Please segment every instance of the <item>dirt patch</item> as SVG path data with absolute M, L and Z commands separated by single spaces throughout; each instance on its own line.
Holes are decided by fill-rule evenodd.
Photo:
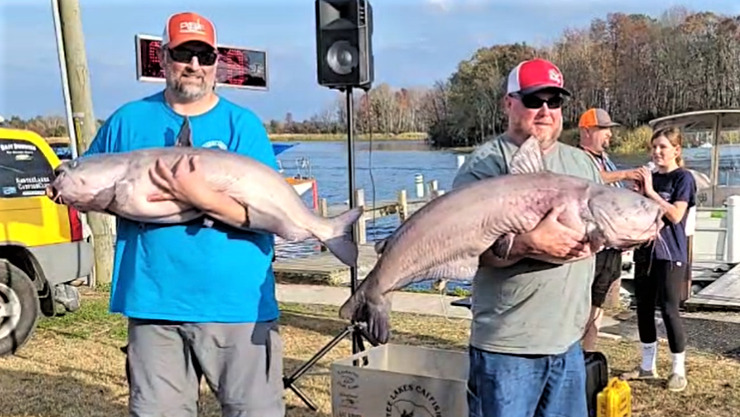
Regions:
M 107 314 L 107 296 L 85 296 L 81 311 L 62 317 L 42 320 L 35 336 L 16 356 L 0 359 L 0 397 L 3 403 L 1 415 L 9 417 L 89 416 L 125 417 L 128 391 L 125 382 L 124 357 L 119 349 L 125 342 L 126 329 L 124 320 L 120 316 Z M 633 394 L 633 417 L 725 417 L 736 416 L 740 405 L 740 360 L 724 355 L 704 352 L 700 349 L 691 349 L 687 356 L 687 370 L 690 382 L 686 391 L 678 394 L 668 392 L 663 388 L 664 380 L 631 383 Z M 290 373 L 307 360 L 343 329 L 346 323 L 338 319 L 335 307 L 283 304 L 282 329 L 285 347 L 285 373 Z M 469 320 L 406 314 L 393 314 L 393 343 L 429 346 L 464 351 L 469 333 Z M 350 341 L 346 338 L 296 383 L 320 408 L 318 413 L 313 412 L 291 391 L 285 391 L 289 417 L 331 416 L 329 363 L 352 354 Z M 639 362 L 638 345 L 633 342 L 601 339 L 598 348 L 607 354 L 613 376 L 632 368 Z M 213 396 L 203 387 L 203 417 L 221 416 Z M 670 368 L 670 358 L 666 343 L 661 343 L 658 363 L 660 375 L 665 378 Z

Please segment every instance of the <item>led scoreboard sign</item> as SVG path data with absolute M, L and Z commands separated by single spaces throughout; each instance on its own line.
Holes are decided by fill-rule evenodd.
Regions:
M 216 74 L 217 86 L 262 90 L 268 90 L 267 83 L 266 52 L 262 51 L 231 46 L 217 45 L 219 55 Z M 161 37 L 139 34 L 135 35 L 136 52 L 136 62 L 137 80 L 152 82 L 164 82 L 164 74 L 157 53 L 161 46 Z

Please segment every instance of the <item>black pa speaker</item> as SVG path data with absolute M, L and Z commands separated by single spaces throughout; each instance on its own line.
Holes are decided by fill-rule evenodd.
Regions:
M 320 85 L 335 89 L 358 88 L 369 90 L 374 80 L 374 62 L 372 52 L 372 8 L 368 0 L 315 0 L 316 24 L 317 76 Z

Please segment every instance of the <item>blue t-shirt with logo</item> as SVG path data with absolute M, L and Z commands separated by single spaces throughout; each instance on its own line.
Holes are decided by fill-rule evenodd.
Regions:
M 666 173 L 653 172 L 652 176 L 653 188 L 659 195 L 669 203 L 674 204 L 679 201 L 687 202 L 687 209 L 681 221 L 675 224 L 663 217 L 664 225 L 659 235 L 662 242 L 656 241 L 646 249 L 654 249 L 653 255 L 654 259 L 677 262 L 688 263 L 688 244 L 686 232 L 686 223 L 689 211 L 688 209 L 696 205 L 696 185 L 693 175 L 687 170 L 680 167 L 670 172 Z
M 185 224 L 169 225 L 148 224 L 117 218 L 117 225 L 110 311 L 134 318 L 195 322 L 217 322 L 228 323 L 270 321 L 279 317 L 272 263 L 275 238 L 270 234 L 246 232 L 215 221 L 210 228 L 200 219 Z M 152 147 L 173 146 L 184 119 L 168 106 L 161 92 L 140 100 L 127 103 L 115 112 L 100 129 L 86 154 L 123 152 Z M 193 147 L 218 147 L 254 158 L 276 169 L 277 163 L 264 126 L 254 113 L 221 97 L 218 104 L 205 114 L 190 117 Z

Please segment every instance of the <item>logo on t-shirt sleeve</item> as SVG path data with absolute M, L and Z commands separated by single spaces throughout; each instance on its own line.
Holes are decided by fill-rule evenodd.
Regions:
M 218 148 L 224 150 L 228 150 L 228 149 L 227 145 L 223 142 L 219 140 L 212 140 L 205 142 L 202 147 L 209 148 Z

